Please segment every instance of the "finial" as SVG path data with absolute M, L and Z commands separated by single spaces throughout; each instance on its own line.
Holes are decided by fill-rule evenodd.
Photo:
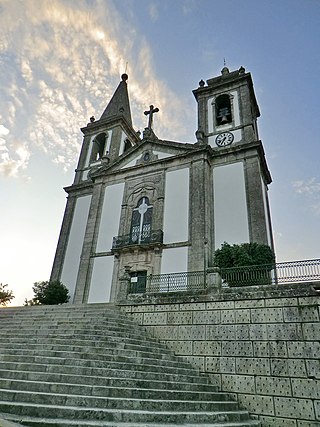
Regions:
M 245 69 L 242 65 L 239 69 L 239 74 L 244 74 L 245 73 Z
M 124 82 L 128 80 L 128 76 L 125 72 L 124 75 L 123 73 L 121 77 L 122 81 L 124 81 Z
M 90 117 L 90 122 L 93 123 L 95 121 L 95 117 L 93 116 Z
M 229 70 L 227 66 L 226 65 L 226 60 L 224 57 L 224 66 L 222 70 L 221 69 L 221 74 L 225 76 L 225 75 L 229 74 Z
M 199 86 L 202 87 L 204 87 L 205 83 L 202 79 L 199 81 Z

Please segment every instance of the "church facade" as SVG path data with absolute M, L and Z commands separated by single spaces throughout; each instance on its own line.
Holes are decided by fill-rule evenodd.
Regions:
M 254 92 L 251 75 L 242 68 L 231 72 L 224 66 L 220 76 L 199 83 L 199 87 L 193 92 L 198 105 L 198 126 L 195 143 L 183 143 L 159 139 L 153 131 L 152 122 L 158 109 L 152 106 L 145 113 L 148 117 L 148 125 L 141 137 L 133 128 L 127 86 L 128 76 L 124 74 L 118 87 L 99 120 L 92 119 L 82 130 L 84 137 L 73 184 L 65 189 L 68 195 L 67 203 L 50 280 L 60 280 L 68 287 L 73 303 L 92 303 L 117 301 L 120 279 L 126 271 L 133 282 L 140 283 L 144 292 L 147 276 L 169 273 L 205 271 L 214 265 L 214 252 L 224 241 L 231 243 L 257 242 L 273 247 L 271 223 L 267 191 L 271 180 L 262 145 L 258 135 L 257 120 L 260 114 Z

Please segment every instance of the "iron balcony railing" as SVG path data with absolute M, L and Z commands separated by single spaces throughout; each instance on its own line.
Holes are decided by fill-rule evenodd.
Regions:
M 241 267 L 227 268 L 220 268 L 220 274 L 222 281 L 222 286 L 243 286 L 266 285 L 276 285 L 320 281 L 320 259 L 296 261 Z M 207 273 L 203 271 L 187 272 L 153 275 L 146 276 L 144 280 L 136 283 L 130 283 L 129 289 L 129 293 L 141 293 L 145 294 L 156 293 L 184 292 L 201 291 L 207 288 Z
M 118 249 L 124 247 L 135 245 L 142 245 L 159 244 L 163 243 L 163 230 L 150 230 L 140 233 L 133 233 L 126 235 L 121 236 L 117 236 L 113 238 L 112 249 Z
M 315 259 L 313 260 L 309 260 L 286 262 L 251 266 L 227 268 L 221 268 L 220 271 L 223 285 L 236 286 L 265 285 L 277 284 L 296 283 L 311 281 L 316 281 L 320 280 L 320 259 Z
M 202 290 L 206 288 L 206 275 L 204 271 L 199 271 L 195 272 L 189 272 L 175 273 L 155 275 L 150 275 L 146 277 L 145 286 L 140 283 L 138 287 L 136 283 L 131 283 L 129 289 L 129 293 L 160 293 L 177 292 L 198 291 Z

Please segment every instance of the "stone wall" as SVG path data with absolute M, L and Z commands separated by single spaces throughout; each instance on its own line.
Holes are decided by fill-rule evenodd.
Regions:
M 208 294 L 186 294 L 142 296 L 131 296 L 131 301 L 121 305 L 121 309 L 125 311 L 178 354 L 187 357 L 194 366 L 207 373 L 222 390 L 231 393 L 246 408 L 253 414 L 259 417 L 264 427 L 274 426 L 303 427 L 320 426 L 320 369 L 319 296 L 316 284 L 283 285 L 258 288 L 217 289 Z

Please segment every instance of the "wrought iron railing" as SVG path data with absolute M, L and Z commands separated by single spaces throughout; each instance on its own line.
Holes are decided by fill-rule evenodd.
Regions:
M 295 283 L 320 280 L 320 259 L 315 259 L 313 260 L 309 260 L 285 262 L 270 264 L 228 268 L 221 268 L 220 271 L 223 285 L 236 286 L 265 285 Z
M 163 230 L 150 230 L 140 233 L 133 233 L 126 235 L 121 236 L 117 236 L 113 238 L 112 249 L 117 249 L 128 246 L 136 245 L 140 245 L 161 244 L 163 241 Z
M 286 262 L 251 266 L 228 268 L 221 268 L 220 273 L 222 281 L 222 286 L 235 286 L 271 285 L 320 281 L 320 259 Z M 201 291 L 207 288 L 207 274 L 204 270 L 203 271 L 187 272 L 153 275 L 147 276 L 144 283 L 134 284 L 131 283 L 129 287 L 129 293 L 143 293 L 147 294 L 156 293 L 185 292 Z
M 189 272 L 175 273 L 155 275 L 149 275 L 147 278 L 147 284 L 146 291 L 147 293 L 170 292 L 193 291 L 197 291 L 202 290 L 206 288 L 206 275 L 204 271 L 198 271 L 194 272 Z

